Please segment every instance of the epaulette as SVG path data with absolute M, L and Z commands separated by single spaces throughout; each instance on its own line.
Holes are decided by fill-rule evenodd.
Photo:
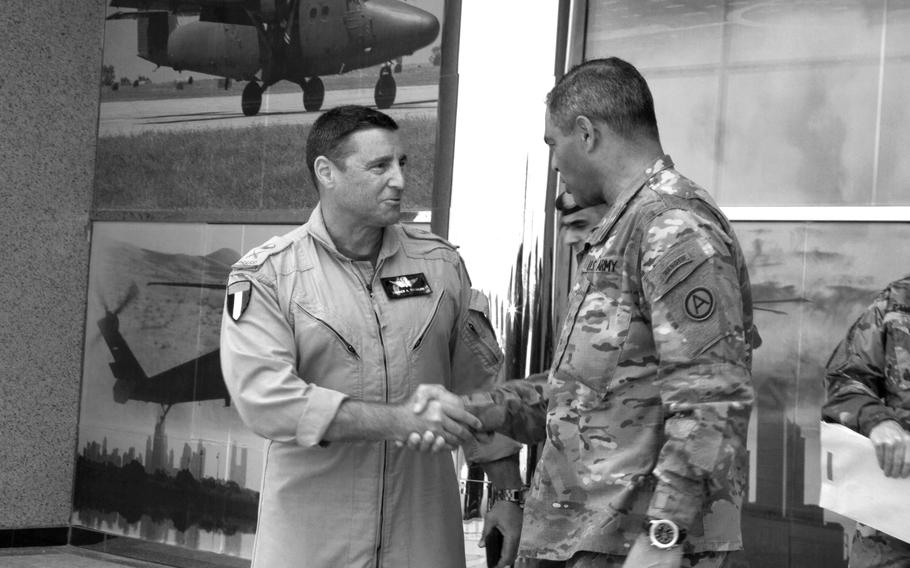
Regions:
M 474 288 L 471 288 L 471 294 L 469 308 L 470 310 L 482 313 L 487 319 L 490 319 L 490 304 L 488 296 L 483 292 Z
M 270 256 L 287 248 L 293 241 L 285 236 L 274 236 L 265 243 L 253 249 L 232 265 L 232 269 L 258 269 L 265 261 Z
M 446 239 L 433 233 L 415 227 L 402 224 L 401 227 L 404 232 L 411 238 L 424 241 L 434 241 L 453 250 L 457 250 L 458 247 Z

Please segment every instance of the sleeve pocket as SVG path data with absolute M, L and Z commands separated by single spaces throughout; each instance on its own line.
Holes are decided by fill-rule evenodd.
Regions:
M 703 264 L 709 257 L 700 243 L 693 239 L 678 244 L 657 260 L 644 276 L 645 282 L 649 289 L 646 289 L 651 302 L 659 301 L 670 291 L 685 280 Z
M 490 322 L 483 312 L 472 307 L 468 313 L 465 329 L 465 340 L 477 357 L 483 360 L 485 364 L 496 368 L 496 373 L 503 359 L 503 355 Z
M 455 378 L 454 390 L 465 392 L 487 387 L 495 382 L 499 375 L 504 358 L 491 323 L 488 318 L 488 302 L 485 296 L 479 292 L 472 290 L 472 297 L 466 320 L 458 332 L 460 337 L 453 355 L 453 370 Z

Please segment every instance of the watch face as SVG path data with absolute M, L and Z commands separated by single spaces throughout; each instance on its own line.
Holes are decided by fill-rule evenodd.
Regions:
M 673 521 L 665 520 L 652 520 L 651 523 L 649 533 L 652 545 L 661 548 L 670 548 L 676 545 L 679 539 L 679 529 Z

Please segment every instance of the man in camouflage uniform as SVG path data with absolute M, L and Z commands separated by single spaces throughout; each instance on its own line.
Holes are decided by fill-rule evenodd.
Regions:
M 910 275 L 888 285 L 854 323 L 827 363 L 825 380 L 828 398 L 821 411 L 825 419 L 840 423 L 870 438 L 874 446 L 879 464 L 887 477 L 910 477 L 910 356 Z M 849 564 L 850 568 L 910 567 L 910 544 L 858 523 L 853 537 Z
M 547 382 L 513 380 L 487 393 L 470 395 L 465 406 L 483 421 L 485 429 L 498 431 L 525 443 L 545 441 L 526 499 L 519 554 L 569 568 L 650 566 L 714 568 L 733 562 L 728 552 L 741 549 L 740 510 L 747 477 L 746 435 L 754 396 L 751 380 L 751 357 L 754 333 L 749 279 L 741 250 L 729 223 L 705 191 L 678 173 L 660 145 L 652 98 L 647 85 L 634 66 L 614 58 L 584 62 L 563 77 L 548 95 L 545 140 L 552 150 L 552 165 L 579 207 L 608 203 L 610 211 L 586 241 Z M 485 533 L 497 522 L 488 516 Z

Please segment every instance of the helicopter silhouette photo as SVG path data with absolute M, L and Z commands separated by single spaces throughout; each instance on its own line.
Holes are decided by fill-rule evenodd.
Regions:
M 264 441 L 244 427 L 231 402 L 220 369 L 218 341 L 225 286 L 230 268 L 243 251 L 291 227 L 189 224 L 95 223 L 93 230 L 89 301 L 87 309 L 81 410 L 73 524 L 104 532 L 248 557 L 255 528 Z

